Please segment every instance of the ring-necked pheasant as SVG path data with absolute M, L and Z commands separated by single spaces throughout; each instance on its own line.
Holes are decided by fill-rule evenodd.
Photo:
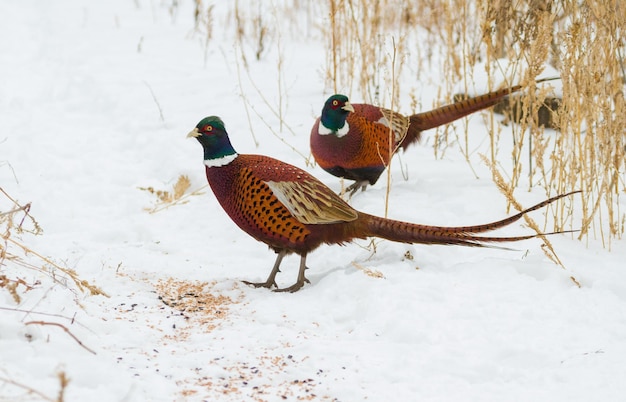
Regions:
M 537 234 L 514 237 L 483 237 L 476 234 L 506 226 L 520 219 L 525 213 L 535 210 L 572 193 L 556 196 L 503 220 L 482 225 L 459 227 L 440 227 L 401 222 L 370 215 L 354 209 L 320 181 L 301 169 L 270 157 L 259 155 L 238 154 L 231 144 L 223 122 L 215 115 L 203 119 L 188 135 L 197 139 L 203 146 L 206 175 L 210 186 L 223 209 L 240 228 L 257 240 L 266 244 L 278 254 L 272 270 L 266 281 L 261 283 L 245 283 L 259 287 L 277 287 L 275 279 L 284 255 L 295 253 L 301 256 L 298 278 L 295 284 L 279 291 L 297 291 L 308 281 L 305 276 L 307 254 L 322 244 L 341 244 L 359 238 L 377 237 L 397 242 L 481 247 L 490 242 L 510 242 L 533 238 Z
M 333 95 L 325 102 L 320 116 L 313 125 L 310 137 L 311 153 L 320 167 L 335 176 L 356 181 L 345 189 L 352 194 L 360 188 L 364 190 L 367 184 L 375 184 L 395 153 L 400 148 L 404 149 L 420 140 L 421 132 L 436 127 L 446 124 L 480 110 L 493 106 L 507 96 L 523 88 L 520 84 L 440 107 L 433 110 L 408 116 L 369 104 L 351 104 L 345 95 L 337 94 Z M 390 142 L 389 126 L 393 126 L 393 137 Z M 538 79 L 537 83 L 548 81 L 556 78 Z

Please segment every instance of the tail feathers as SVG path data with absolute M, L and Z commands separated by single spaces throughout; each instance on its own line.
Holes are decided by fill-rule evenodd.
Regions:
M 513 92 L 519 91 L 522 87 L 519 85 L 508 88 L 505 88 L 482 95 L 450 104 L 425 112 L 419 113 L 409 116 L 409 127 L 405 137 L 400 144 L 400 148 L 406 149 L 411 145 L 418 142 L 421 138 L 421 132 L 433 128 L 447 124 L 480 110 L 487 108 L 494 105 Z
M 571 231 L 564 231 L 545 233 L 537 233 L 530 235 L 506 237 L 488 236 L 478 236 L 471 233 L 462 233 L 448 232 L 446 227 L 437 227 L 414 224 L 370 216 L 369 229 L 370 230 L 369 237 L 377 237 L 396 242 L 419 244 L 442 245 L 457 245 L 471 247 L 503 248 L 488 243 L 498 243 L 515 242 L 529 239 L 541 236 L 576 232 L 575 230 Z
M 518 213 L 507 218 L 497 221 L 485 224 L 470 226 L 450 227 L 444 228 L 450 233 L 478 233 L 490 231 L 507 226 L 522 218 L 526 214 L 548 205 L 562 198 L 581 192 L 580 190 L 579 190 L 555 196 L 545 200 Z
M 367 222 L 368 236 L 382 238 L 392 241 L 408 243 L 449 245 L 458 245 L 472 247 L 490 247 L 487 243 L 515 242 L 536 237 L 544 234 L 539 234 L 511 237 L 497 237 L 479 236 L 475 234 L 497 229 L 508 225 L 518 220 L 525 214 L 540 208 L 566 196 L 580 192 L 576 191 L 553 197 L 508 218 L 498 221 L 482 225 L 458 227 L 444 227 L 414 224 L 367 215 Z M 547 233 L 547 235 L 561 233 L 567 233 L 572 231 Z
M 578 232 L 578 230 L 568 230 L 564 231 L 544 233 L 538 233 L 530 235 L 507 237 L 488 237 L 467 235 L 469 236 L 463 236 L 464 242 L 460 243 L 454 243 L 456 244 L 473 247 L 483 247 L 503 249 L 508 250 L 512 250 L 511 248 L 498 246 L 487 243 L 494 243 L 515 242 L 543 236 Z
M 507 96 L 522 89 L 522 86 L 517 85 L 511 87 L 498 90 L 482 95 L 470 98 L 440 107 L 427 112 L 420 113 L 410 116 L 411 124 L 416 126 L 421 131 L 447 124 L 477 111 L 493 106 Z
M 470 98 L 437 108 L 427 112 L 420 113 L 410 116 L 411 129 L 415 125 L 415 129 L 419 132 L 446 124 L 480 110 L 493 106 L 507 96 L 522 89 L 522 85 L 516 85 L 510 87 L 501 89 L 482 95 Z M 537 84 L 549 81 L 561 79 L 558 77 L 550 77 L 535 81 Z M 409 145 L 410 141 L 408 139 L 409 135 L 407 135 L 407 140 L 404 145 Z M 419 140 L 419 133 L 416 139 Z

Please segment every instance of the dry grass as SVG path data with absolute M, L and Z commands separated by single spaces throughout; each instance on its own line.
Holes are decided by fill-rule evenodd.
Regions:
M 4 210 L 0 215 L 0 291 L 7 291 L 17 306 L 23 303 L 30 292 L 43 287 L 60 285 L 72 293 L 75 303 L 80 306 L 78 299 L 81 293 L 87 293 L 93 295 L 106 295 L 103 290 L 87 281 L 80 278 L 75 271 L 59 264 L 37 252 L 27 245 L 30 236 L 42 235 L 43 231 L 37 221 L 30 213 L 30 203 L 21 204 L 0 187 L 0 205 Z M 60 402 L 64 401 L 65 393 L 69 380 L 64 371 L 60 371 L 58 375 L 59 383 L 59 390 L 57 396 L 49 396 L 22 382 L 13 379 L 8 376 L 0 377 L 0 382 L 3 387 L 10 387 L 22 390 L 28 398 L 32 397 L 42 400 Z M 65 325 L 55 322 L 38 320 L 23 323 L 27 325 L 54 326 L 61 329 L 81 346 L 90 352 L 95 353 L 83 344 Z M 17 308 L 1 307 L 5 311 L 19 312 L 68 319 L 73 323 L 73 318 L 65 317 L 58 315 Z M 35 275 L 25 273 L 25 270 L 34 271 Z
M 379 279 L 384 279 L 384 274 L 381 272 L 377 270 L 369 268 L 366 267 L 353 261 L 352 264 L 356 269 L 362 272 L 368 276 Z
M 580 238 L 600 238 L 609 249 L 613 239 L 620 239 L 624 233 L 625 214 L 620 208 L 619 196 L 625 192 L 625 156 L 626 114 L 624 110 L 624 43 L 620 35 L 626 28 L 626 8 L 617 1 L 557 2 L 532 0 L 468 2 L 463 0 L 454 2 L 457 12 L 444 16 L 450 20 L 445 25 L 458 25 L 458 21 L 469 18 L 475 3 L 478 16 L 476 26 L 465 26 L 458 37 L 466 39 L 457 43 L 444 55 L 450 76 L 462 77 L 475 63 L 482 61 L 488 66 L 498 66 L 497 59 L 506 58 L 511 66 L 505 73 L 511 82 L 520 81 L 530 88 L 522 100 L 523 112 L 519 125 L 512 125 L 514 149 L 510 156 L 499 152 L 501 131 L 494 119 L 488 121 L 491 134 L 491 150 L 489 161 L 495 183 L 502 177 L 506 177 L 507 194 L 525 185 L 543 188 L 547 195 L 581 189 L 585 194 L 575 210 L 563 204 L 552 210 L 554 229 L 581 228 Z M 554 120 L 560 131 L 545 130 L 535 119 L 548 93 L 535 89 L 533 82 L 546 64 L 559 71 L 563 85 L 562 101 Z M 504 160 L 512 160 L 512 169 L 503 167 Z M 499 71 L 488 71 L 488 76 L 498 76 Z M 463 63 L 459 63 L 458 54 L 464 55 Z
M 78 292 L 87 292 L 92 295 L 107 295 L 103 290 L 87 281 L 80 278 L 77 272 L 58 263 L 32 249 L 22 240 L 22 236 L 35 235 L 41 235 L 43 231 L 36 220 L 30 213 L 30 203 L 21 205 L 0 187 L 1 201 L 6 201 L 10 206 L 6 212 L 0 212 L 0 288 L 9 292 L 16 304 L 21 302 L 23 294 L 41 285 L 41 279 L 35 279 L 31 281 L 24 280 L 22 268 L 35 271 L 51 279 L 53 283 L 62 285 L 75 294 L 77 304 Z M 70 283 L 74 284 L 73 288 Z
M 494 164 L 489 161 L 487 157 L 482 156 L 486 164 L 491 168 L 494 181 L 501 193 L 506 197 L 508 202 L 518 211 L 522 211 L 524 208 L 515 198 L 513 194 L 513 188 L 508 185 Z M 542 249 L 548 258 L 558 265 L 563 266 L 547 236 L 543 234 L 538 224 L 527 214 L 523 216 L 523 217 L 529 227 L 535 231 L 544 243 Z
M 345 1 L 339 0 L 329 0 L 328 5 L 329 24 L 323 28 L 328 49 L 325 80 L 334 93 L 344 93 L 350 96 L 354 94 L 370 103 L 379 104 L 399 104 L 399 91 L 393 90 L 398 87 L 397 79 L 403 71 L 410 38 L 411 20 L 404 2 L 392 0 L 375 2 L 368 0 Z
M 32 396 L 35 400 L 55 402 L 63 402 L 65 399 L 65 392 L 70 381 L 64 371 L 60 371 L 57 375 L 59 382 L 59 386 L 60 386 L 58 394 L 54 397 L 49 396 L 39 391 L 34 388 L 15 380 L 8 378 L 0 377 L 0 382 L 14 387 L 23 390 L 25 394 L 24 399 L 19 400 L 30 400 Z M 28 395 L 28 399 L 26 399 L 26 395 Z
M 180 175 L 171 190 L 161 190 L 151 187 L 139 187 L 140 190 L 153 194 L 156 198 L 156 202 L 154 206 L 145 208 L 145 210 L 152 214 L 176 205 L 182 205 L 187 203 L 189 197 L 203 194 L 202 190 L 208 186 L 205 185 L 199 189 L 189 192 L 188 191 L 191 186 L 191 182 L 187 175 Z

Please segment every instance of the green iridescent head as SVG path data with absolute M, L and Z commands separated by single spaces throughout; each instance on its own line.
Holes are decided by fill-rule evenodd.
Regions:
M 223 122 L 218 116 L 210 116 L 203 118 L 188 135 L 188 137 L 194 137 L 200 142 L 204 150 L 204 161 L 210 161 L 221 160 L 238 155 L 231 144 Z
M 323 126 L 327 129 L 333 132 L 337 132 L 344 127 L 347 118 L 350 112 L 354 112 L 354 107 L 350 104 L 347 96 L 339 94 L 335 94 L 328 98 L 323 107 L 320 119 Z

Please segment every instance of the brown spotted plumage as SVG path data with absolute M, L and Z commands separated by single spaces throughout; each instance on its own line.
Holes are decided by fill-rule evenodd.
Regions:
M 326 102 L 319 117 L 312 127 L 310 141 L 311 151 L 317 163 L 325 170 L 333 175 L 355 181 L 345 190 L 354 192 L 376 182 L 399 148 L 405 149 L 420 140 L 422 131 L 446 124 L 480 110 L 494 105 L 511 93 L 521 90 L 523 86 L 517 85 L 440 107 L 430 111 L 407 116 L 390 110 L 367 104 L 351 104 L 346 96 L 337 94 L 330 97 Z M 552 80 L 547 78 L 536 82 Z M 391 137 L 389 127 L 393 128 Z
M 266 282 L 249 284 L 270 288 L 276 285 L 275 279 L 284 255 L 295 253 L 301 256 L 298 278 L 295 284 L 282 291 L 297 291 L 308 281 L 305 276 L 307 254 L 323 244 L 341 244 L 359 238 L 378 237 L 397 242 L 471 246 L 480 247 L 489 242 L 508 242 L 532 238 L 537 235 L 513 237 L 486 237 L 476 235 L 505 226 L 518 220 L 526 213 L 537 209 L 567 195 L 554 197 L 506 219 L 482 225 L 459 227 L 442 227 L 414 224 L 382 218 L 357 211 L 321 182 L 301 169 L 269 157 L 257 155 L 238 155 L 232 147 L 222 121 L 216 116 L 204 118 L 188 136 L 197 138 L 203 147 L 207 179 L 217 199 L 225 211 L 240 228 L 257 240 L 266 244 L 278 254 L 273 268 Z

